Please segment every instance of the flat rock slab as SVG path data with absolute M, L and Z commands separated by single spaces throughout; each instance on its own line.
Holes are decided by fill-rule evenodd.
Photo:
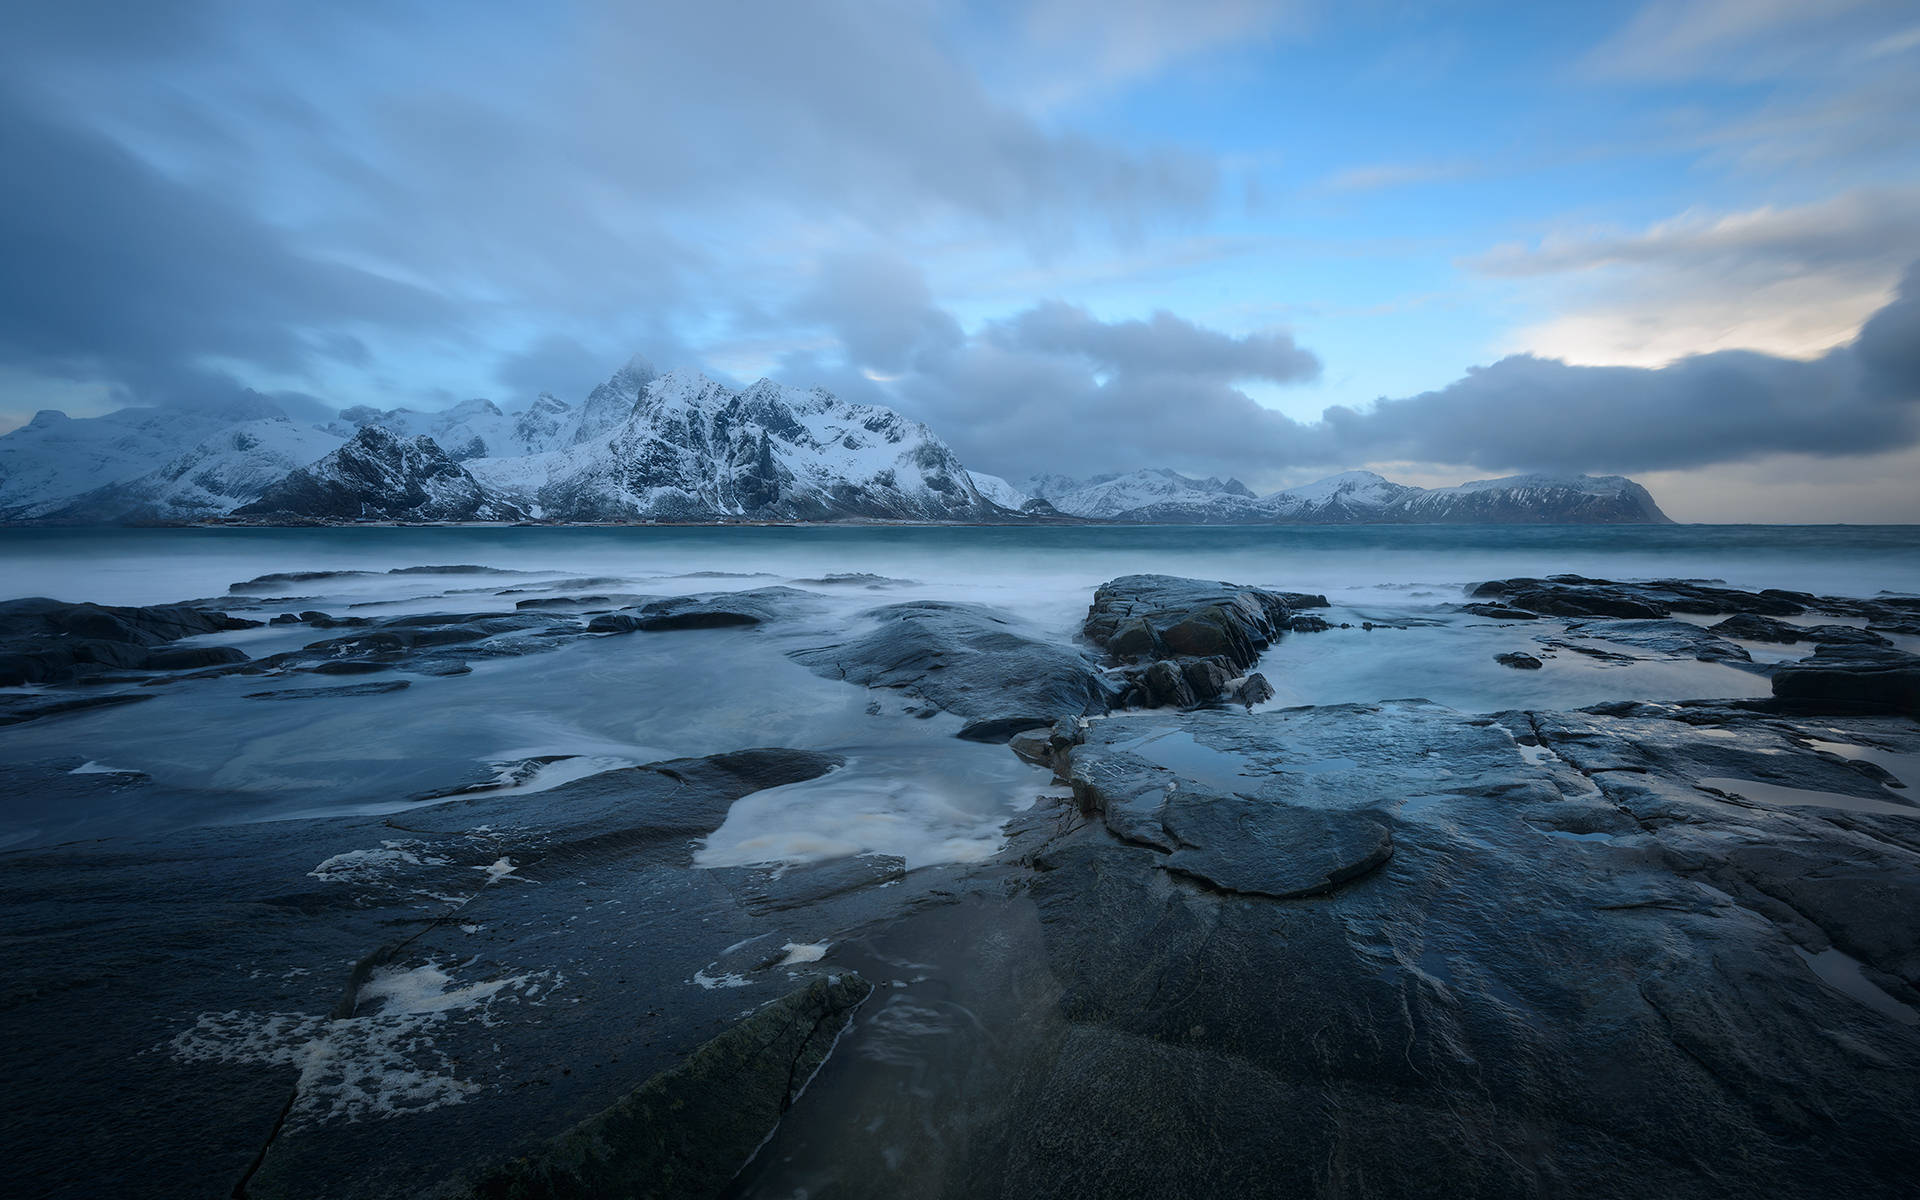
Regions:
M 994 1196 L 1657 1196 L 1903 1196 L 1920 1133 L 1908 1096 L 1920 1070 L 1920 964 L 1911 912 L 1920 910 L 1920 813 L 1864 757 L 1920 764 L 1920 732 L 1904 719 L 1803 721 L 1738 705 L 1622 705 L 1575 713 L 1466 714 L 1411 702 L 1272 711 L 1115 717 L 1093 722 L 1066 765 L 1085 821 L 1056 829 L 1025 849 L 1064 1030 L 1024 1075 Z M 1392 855 L 1340 883 L 1283 897 L 1176 869 L 1184 858 L 1233 883 L 1272 878 L 1272 863 L 1315 843 L 1324 863 L 1368 867 L 1369 822 L 1390 832 Z
M 725 1179 L 761 1141 L 865 986 L 855 981 L 804 1001 L 812 984 L 836 972 L 811 960 L 849 929 L 909 905 L 938 868 L 902 882 L 897 861 L 800 872 L 789 883 L 764 870 L 693 868 L 692 852 L 741 795 L 820 776 L 838 761 L 829 755 L 776 748 L 609 771 L 541 792 L 476 794 L 390 816 L 259 823 L 12 853 L 0 878 L 0 904 L 8 914 L 9 966 L 0 994 L 0 1037 L 9 1047 L 16 1109 L 7 1136 L 10 1178 L 24 1195 L 148 1197 L 242 1193 L 254 1197 L 418 1195 L 520 1156 L 549 1153 L 583 1123 L 641 1095 L 703 1105 L 702 1128 L 677 1145 L 707 1148 L 700 1175 L 679 1159 L 680 1179 Z M 702 1076 L 705 1088 L 646 1086 L 748 1015 L 775 1013 L 742 1036 L 766 1054 Z M 20 786 L 104 787 L 104 776 L 66 776 L 59 762 Z M 650 1143 L 609 1161 L 662 1163 L 673 1148 Z
M 1062 718 L 1107 712 L 1111 694 L 1101 673 L 1083 652 L 1047 641 L 1007 614 L 981 605 L 926 601 L 880 607 L 862 615 L 874 625 L 868 632 L 847 640 L 794 652 L 792 658 L 821 675 L 870 687 L 902 689 L 966 720 L 959 736 L 979 741 L 1004 741 L 1018 733 L 1049 727 Z

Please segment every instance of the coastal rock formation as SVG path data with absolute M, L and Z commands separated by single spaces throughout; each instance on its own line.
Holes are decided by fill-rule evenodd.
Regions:
M 1190 707 L 1225 697 L 1255 703 L 1233 684 L 1246 684 L 1245 672 L 1294 619 L 1294 608 L 1326 607 L 1325 597 L 1295 593 L 1279 593 L 1229 584 L 1155 575 L 1121 576 L 1097 589 L 1083 628 L 1084 637 L 1124 666 L 1123 707 Z M 1264 677 L 1257 686 L 1271 695 Z
M 260 623 L 186 605 L 124 607 L 66 603 L 46 598 L 29 598 L 0 602 L 0 687 L 59 682 L 115 671 L 169 671 L 246 661 L 247 656 L 236 648 L 221 646 L 171 648 L 167 645 L 182 638 L 254 626 Z
M 869 687 L 901 689 L 965 720 L 958 736 L 979 741 L 1003 741 L 1023 731 L 1052 727 L 1060 718 L 1105 713 L 1114 699 L 1110 683 L 1082 653 L 1043 640 L 1006 615 L 980 605 L 925 601 L 876 608 L 863 616 L 874 623 L 872 630 L 844 641 L 801 650 L 792 657 L 819 674 Z

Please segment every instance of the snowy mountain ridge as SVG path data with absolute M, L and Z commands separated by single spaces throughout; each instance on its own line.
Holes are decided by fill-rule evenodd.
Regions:
M 575 405 L 547 393 L 513 407 L 473 398 L 437 412 L 354 406 L 324 425 L 295 423 L 269 399 L 252 393 L 196 408 L 132 408 L 80 420 L 49 410 L 0 439 L 0 522 L 128 523 L 220 520 L 540 520 L 578 522 L 765 520 L 1017 521 L 1067 520 L 1178 524 L 1536 523 L 1666 522 L 1646 490 L 1624 477 L 1521 475 L 1430 489 L 1396 483 L 1370 471 L 1350 471 L 1261 496 L 1236 479 L 1195 478 L 1162 468 L 1093 476 L 1038 475 L 1017 483 L 968 469 L 930 428 L 889 408 L 846 402 L 823 390 L 790 387 L 764 379 L 739 390 L 691 370 L 660 374 L 635 357 Z

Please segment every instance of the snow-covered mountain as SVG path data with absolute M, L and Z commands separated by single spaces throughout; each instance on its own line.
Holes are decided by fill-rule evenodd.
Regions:
M 0 521 L 39 518 L 82 494 L 159 469 L 200 442 L 242 422 L 285 416 L 269 399 L 251 393 L 216 405 L 127 408 L 93 418 L 71 418 L 56 410 L 42 410 L 28 424 L 0 437 Z
M 1465 483 L 1449 488 L 1414 489 L 1390 505 L 1391 519 L 1411 523 L 1672 523 L 1643 486 L 1623 476 L 1556 476 L 1529 474 Z
M 968 476 L 982 497 L 1006 509 L 1017 511 L 1033 497 L 1001 477 L 974 471 L 967 471 Z
M 1048 500 L 1058 512 L 1095 519 L 1153 523 L 1233 523 L 1259 519 L 1257 494 L 1236 479 L 1194 479 L 1166 469 L 1151 469 L 1113 475 L 1099 475 L 1083 482 L 1056 475 L 1032 477 L 1020 486 L 1030 496 Z
M 488 492 L 429 436 L 405 439 L 377 424 L 361 427 L 349 441 L 310 466 L 297 469 L 264 490 L 255 501 L 235 509 L 233 515 L 275 521 L 291 519 L 326 520 L 495 521 L 521 520 L 526 513 Z
M 324 426 L 299 424 L 256 393 L 189 408 L 131 408 L 96 418 L 72 419 L 51 410 L 0 439 L 0 521 L 123 522 L 316 519 L 667 521 L 888 519 L 910 521 L 1086 520 L 1159 524 L 1610 523 L 1667 521 L 1644 488 L 1622 477 L 1524 475 L 1424 490 L 1358 470 L 1260 496 L 1236 479 L 1194 478 L 1161 468 L 1082 479 L 1041 474 L 1017 483 L 966 469 L 933 430 L 890 409 L 845 402 L 822 390 L 786 387 L 766 379 L 738 391 L 695 372 L 656 373 L 635 357 L 575 406 L 548 393 L 510 408 L 479 398 L 436 412 L 355 406 Z
M 423 412 L 402 408 L 382 411 L 366 405 L 343 410 L 327 430 L 344 440 L 365 426 L 377 426 L 403 438 L 430 437 L 455 461 L 492 457 L 509 457 L 540 453 L 572 443 L 583 414 L 547 392 L 524 408 L 506 411 L 487 399 L 469 399 L 443 411 Z
M 1195 479 L 1165 470 L 1146 470 L 1079 481 L 1059 475 L 1033 477 L 1014 487 L 1017 492 L 1046 499 L 1061 513 L 1124 523 L 1195 524 L 1616 523 L 1665 523 L 1669 520 L 1641 486 L 1623 477 L 1521 475 L 1431 490 L 1397 483 L 1369 471 L 1351 471 L 1258 497 L 1236 480 Z
M 857 517 L 915 520 L 979 519 L 996 515 L 952 452 L 928 428 L 889 409 L 842 402 L 823 390 L 786 387 L 765 379 L 738 393 L 696 372 L 676 372 L 648 380 L 631 365 L 596 391 L 586 407 L 588 414 L 611 413 L 633 385 L 645 388 L 619 423 L 568 448 L 522 458 L 478 460 L 467 464 L 478 481 L 543 518 L 580 521 L 689 520 L 741 517 L 776 520 Z
M 130 523 L 195 521 L 223 515 L 260 497 L 270 486 L 341 447 L 343 438 L 325 429 L 276 417 L 245 422 L 209 437 L 156 471 L 86 493 L 39 514 L 53 521 L 80 523 Z

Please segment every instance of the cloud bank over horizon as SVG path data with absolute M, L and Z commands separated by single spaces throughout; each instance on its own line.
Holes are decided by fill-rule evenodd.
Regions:
M 767 5 L 752 14 L 574 0 L 541 11 L 481 2 L 455 27 L 426 5 L 349 2 L 321 13 L 293 4 L 23 0 L 0 18 L 0 147 L 11 180 L 0 199 L 0 431 L 49 406 L 82 414 L 130 404 L 201 405 L 256 389 L 303 418 L 358 404 L 436 409 L 478 394 L 512 402 L 545 390 L 576 400 L 633 351 L 740 381 L 763 375 L 901 409 L 931 424 L 972 466 L 1010 476 L 1164 466 L 1275 487 L 1319 471 L 1402 463 L 1437 478 L 1531 470 L 1697 476 L 1701 511 L 1920 520 L 1915 488 L 1920 226 L 1920 40 L 1892 4 L 1854 3 L 1810 23 L 1785 6 L 1605 4 L 1522 34 L 1531 67 L 1496 52 L 1504 15 L 1342 11 L 1321 3 L 1145 2 L 1117 17 L 1077 0 L 1026 5 Z

